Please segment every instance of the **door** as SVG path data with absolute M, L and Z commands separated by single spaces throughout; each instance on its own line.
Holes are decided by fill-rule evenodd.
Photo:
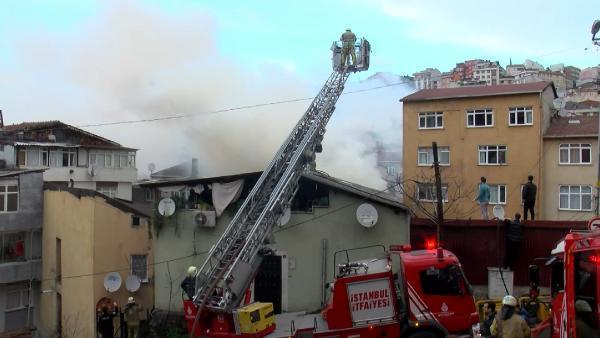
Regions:
M 273 255 L 269 255 L 264 257 L 260 266 L 254 282 L 254 301 L 267 302 L 273 303 L 274 309 L 276 314 L 280 314 L 282 311 L 282 256 Z

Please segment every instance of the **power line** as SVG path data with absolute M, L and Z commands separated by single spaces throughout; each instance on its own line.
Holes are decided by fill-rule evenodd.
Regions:
M 313 100 L 315 97 L 311 97 L 297 98 L 256 104 L 239 106 L 235 107 L 227 108 L 204 112 L 200 112 L 167 116 L 161 117 L 143 119 L 108 122 L 92 124 L 81 125 L 75 126 L 79 128 L 94 127 L 129 124 L 153 122 L 186 118 L 188 118 L 200 115 L 210 115 L 254 108 L 277 105 L 291 103 Z M 359 93 L 377 90 L 390 87 L 397 86 L 414 82 L 413 80 L 407 80 L 368 88 L 345 92 L 340 95 L 354 94 Z

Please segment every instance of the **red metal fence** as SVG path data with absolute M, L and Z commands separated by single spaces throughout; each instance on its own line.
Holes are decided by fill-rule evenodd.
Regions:
M 443 247 L 455 253 L 460 260 L 471 284 L 478 285 L 487 285 L 487 267 L 497 267 L 500 252 L 500 265 L 503 261 L 505 250 L 505 228 L 496 221 L 474 220 L 447 220 L 442 228 L 441 243 Z M 520 254 L 514 269 L 515 285 L 528 285 L 528 267 L 536 258 L 547 257 L 560 239 L 571 229 L 585 229 L 587 223 L 579 221 L 525 221 L 523 232 L 524 237 Z M 435 225 L 428 219 L 412 218 L 410 231 L 411 243 L 412 247 L 422 247 L 426 239 L 434 239 L 436 235 Z M 542 286 L 549 286 L 549 270 L 542 268 L 541 281 Z

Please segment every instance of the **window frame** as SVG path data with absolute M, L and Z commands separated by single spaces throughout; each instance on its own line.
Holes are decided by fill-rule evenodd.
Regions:
M 433 112 L 419 112 L 418 115 L 418 129 L 420 130 L 437 129 L 444 129 L 444 113 L 440 111 L 435 111 Z M 435 122 L 433 127 L 427 126 L 427 118 L 429 117 L 434 117 Z M 441 117 L 441 126 L 438 125 L 438 117 Z M 425 126 L 421 127 L 421 122 L 422 118 L 424 121 L 424 125 Z
M 20 191 L 19 182 L 16 180 L 0 180 L 0 193 L 3 197 L 3 205 L 0 206 L 0 214 L 18 213 L 20 206 Z M 9 200 L 9 196 L 13 196 L 16 195 L 16 210 L 8 210 Z M 16 187 L 16 191 L 8 191 L 8 187 Z
M 416 199 L 420 202 L 437 202 L 436 198 L 435 185 L 434 183 L 417 183 L 415 192 L 416 194 Z M 430 188 L 431 192 L 432 199 L 431 200 L 424 198 L 426 199 L 421 199 L 420 196 L 421 186 L 429 186 L 426 188 Z M 442 184 L 442 202 L 446 203 L 449 202 L 448 195 L 448 184 Z M 427 195 L 427 193 L 424 194 Z
M 131 263 L 131 274 L 134 275 L 138 276 L 140 278 L 141 282 L 146 283 L 149 281 L 148 277 L 149 273 L 149 267 L 148 254 L 132 254 L 130 255 Z M 134 257 L 138 258 L 140 257 L 144 257 L 145 261 L 145 277 L 143 278 L 136 274 L 136 271 L 134 267 Z
M 417 166 L 424 167 L 429 167 L 433 166 L 433 147 L 418 147 L 417 152 Z M 441 153 L 448 153 L 448 163 L 444 163 L 440 162 L 439 165 L 442 166 L 450 166 L 450 146 L 438 146 L 438 160 L 440 157 Z M 427 154 L 427 163 L 421 163 L 420 160 L 421 154 Z M 432 163 L 428 163 L 430 158 Z
M 488 186 L 490 190 L 490 199 L 489 204 L 492 205 L 506 205 L 507 203 L 507 198 L 508 194 L 507 189 L 507 185 L 505 184 L 488 184 Z M 496 194 L 497 194 L 499 200 L 501 188 L 504 188 L 504 197 L 503 201 L 492 202 L 492 190 L 495 189 L 497 190 Z
M 8 312 L 22 310 L 32 306 L 31 302 L 31 298 L 29 296 L 29 289 L 25 287 L 21 287 L 16 289 L 10 290 L 6 292 L 6 298 L 5 311 Z M 10 294 L 14 294 L 15 293 L 19 293 L 19 306 L 15 307 L 10 307 L 9 309 L 9 304 L 8 300 Z
M 511 126 L 532 126 L 533 124 L 533 108 L 530 106 L 517 106 L 515 107 L 509 107 L 508 112 L 508 125 Z M 518 119 L 518 114 L 521 112 L 524 114 L 524 121 L 526 122 L 521 124 L 517 123 Z M 527 112 L 531 112 L 531 121 L 529 122 L 526 121 L 527 116 Z M 514 119 L 515 123 L 511 123 L 511 118 L 513 114 L 515 114 L 515 118 Z
M 494 115 L 494 110 L 491 108 L 484 108 L 482 109 L 468 109 L 466 112 L 466 124 L 467 128 L 489 128 L 494 127 L 495 122 Z M 481 114 L 483 114 L 485 118 L 484 117 L 485 124 L 483 125 L 475 125 L 475 116 Z M 491 124 L 487 124 L 487 116 L 490 115 L 491 117 Z M 472 116 L 473 121 L 473 125 L 469 125 L 469 117 Z
M 114 183 L 114 185 L 113 186 L 113 182 L 97 182 L 96 187 L 96 191 L 110 198 L 117 198 L 118 192 L 118 183 Z M 98 183 L 101 183 L 99 187 Z M 114 187 L 114 193 L 112 190 Z
M 591 143 L 560 143 L 558 149 L 558 159 L 559 165 L 593 165 L 592 154 L 592 148 Z M 571 162 L 571 152 L 574 150 L 579 150 L 579 156 L 580 162 Z M 582 162 L 583 154 L 583 150 L 589 150 L 589 162 Z M 567 150 L 567 154 L 568 162 L 562 162 L 561 155 L 561 150 Z M 576 146 L 578 147 L 571 147 Z
M 485 166 L 498 166 L 507 165 L 508 163 L 507 159 L 508 151 L 508 146 L 506 145 L 478 145 L 478 157 L 477 155 L 478 161 L 478 165 Z M 496 163 L 489 163 L 489 157 L 490 147 L 496 147 L 495 151 L 497 152 L 497 158 L 498 162 Z M 484 163 L 481 162 L 481 153 L 483 152 L 487 153 L 486 154 L 486 162 Z M 500 162 L 500 157 L 501 147 L 503 147 L 504 157 L 504 162 Z M 482 147 L 486 147 L 486 149 L 482 150 Z
M 589 185 L 571 184 L 559 184 L 558 189 L 558 197 L 559 201 L 558 206 L 558 210 L 564 211 L 587 212 L 593 211 L 594 205 L 594 197 L 593 193 L 594 191 L 593 186 Z M 579 192 L 579 200 L 580 208 L 578 209 L 571 208 L 571 195 L 576 195 L 571 192 L 571 187 L 579 187 L 580 191 Z M 590 201 L 590 208 L 584 210 L 582 200 L 583 202 L 583 187 L 589 188 L 590 193 L 585 193 L 585 195 L 589 195 Z M 564 194 L 567 196 L 568 207 L 561 207 L 561 198 Z M 561 193 L 561 187 L 568 187 L 569 191 L 566 193 Z

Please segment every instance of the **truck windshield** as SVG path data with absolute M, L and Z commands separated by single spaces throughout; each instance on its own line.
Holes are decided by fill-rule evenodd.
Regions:
M 579 327 L 587 326 L 594 329 L 598 329 L 598 267 L 600 263 L 600 250 L 592 250 L 588 251 L 578 252 L 575 255 L 575 269 L 574 273 L 575 285 L 575 303 L 577 324 L 579 332 Z
M 420 272 L 421 286 L 425 294 L 432 295 L 455 295 L 459 296 L 471 294 L 470 287 L 464 276 L 461 267 L 455 264 L 453 264 L 442 268 L 434 267 L 430 267 Z

